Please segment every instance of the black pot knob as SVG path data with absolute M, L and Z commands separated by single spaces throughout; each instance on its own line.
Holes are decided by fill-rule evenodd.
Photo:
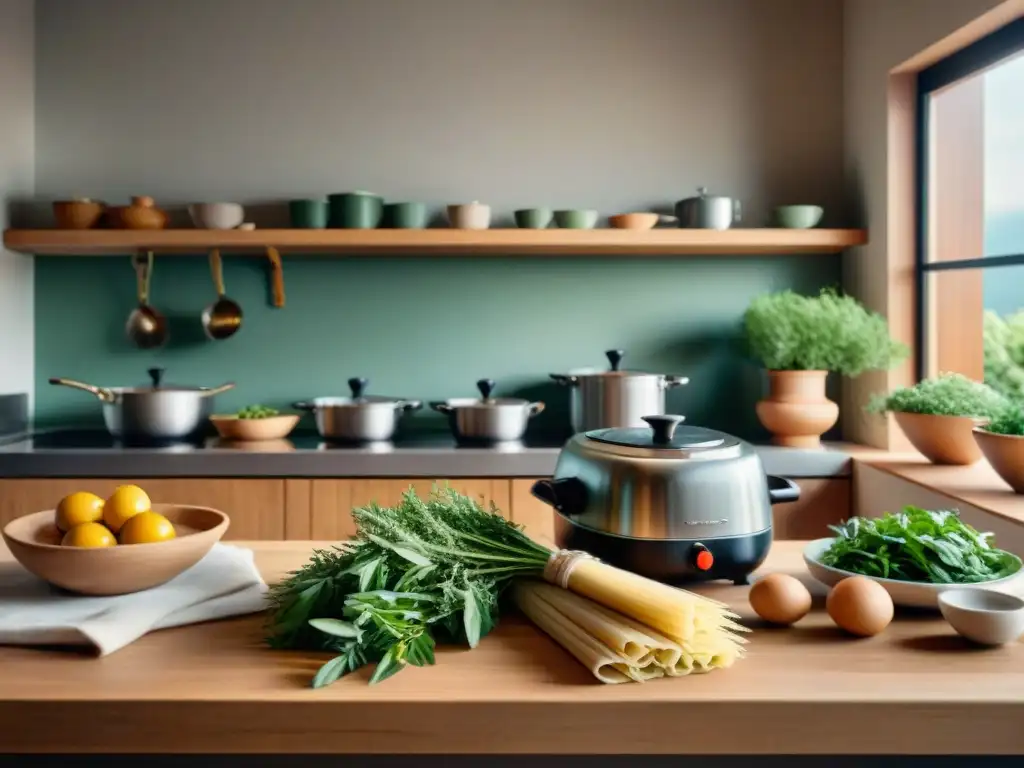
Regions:
M 651 427 L 653 432 L 652 441 L 655 445 L 667 445 L 671 443 L 676 429 L 686 418 L 679 415 L 655 415 L 642 417 L 642 419 Z
M 367 378 L 353 377 L 348 380 L 348 384 L 350 388 L 352 398 L 357 399 L 361 398 L 369 382 Z

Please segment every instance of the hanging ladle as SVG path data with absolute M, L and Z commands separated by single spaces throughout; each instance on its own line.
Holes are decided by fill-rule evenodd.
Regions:
M 163 345 L 168 337 L 167 323 L 165 317 L 149 305 L 149 293 L 154 261 L 153 253 L 151 251 L 144 255 L 140 253 L 133 256 L 132 261 L 136 273 L 137 283 L 138 305 L 131 313 L 126 324 L 126 334 L 135 345 L 143 349 L 152 349 Z
M 238 331 L 242 323 L 243 314 L 240 305 L 225 296 L 221 257 L 218 249 L 213 249 L 210 254 L 210 265 L 214 283 L 217 293 L 217 300 L 205 309 L 202 316 L 203 327 L 206 334 L 211 340 L 223 340 L 228 338 Z

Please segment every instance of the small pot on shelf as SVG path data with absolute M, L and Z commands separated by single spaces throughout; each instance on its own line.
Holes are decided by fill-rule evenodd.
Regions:
M 1001 478 L 1018 494 L 1024 494 L 1024 436 L 992 433 L 981 427 L 975 427 L 972 431 L 975 441 L 989 463 Z
M 456 398 L 430 404 L 431 408 L 448 416 L 451 429 L 457 441 L 464 445 L 494 445 L 519 441 L 523 438 L 530 419 L 544 410 L 544 402 L 533 402 L 519 398 L 492 398 L 491 394 L 496 385 L 493 380 L 483 379 L 476 382 L 481 395 L 481 399 L 465 398 Z
M 988 420 L 967 416 L 954 416 L 900 412 L 893 412 L 895 420 L 915 449 L 933 463 L 941 465 L 967 465 L 974 464 L 982 458 L 982 452 L 973 434 L 974 428 L 984 424 Z
M 769 396 L 756 404 L 756 412 L 761 424 L 773 434 L 772 441 L 776 445 L 798 448 L 821 448 L 821 435 L 837 423 L 839 411 L 838 405 L 826 397 L 825 388 L 828 371 L 782 370 L 768 370 Z

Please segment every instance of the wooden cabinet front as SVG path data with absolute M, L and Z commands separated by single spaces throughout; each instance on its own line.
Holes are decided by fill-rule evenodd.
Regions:
M 228 514 L 231 522 L 225 538 L 237 540 L 283 540 L 285 536 L 285 481 L 280 479 L 188 478 L 62 478 L 44 479 L 0 479 L 0 525 L 28 513 L 54 508 L 62 497 L 75 491 L 88 491 L 105 498 L 120 484 L 134 484 L 143 488 L 154 503 L 177 503 L 218 508 Z

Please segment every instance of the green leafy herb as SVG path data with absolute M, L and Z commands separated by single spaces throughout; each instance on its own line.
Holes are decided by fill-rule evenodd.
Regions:
M 964 416 L 986 418 L 995 415 L 1007 405 L 1005 399 L 988 386 L 957 373 L 945 373 L 935 378 L 923 380 L 913 387 L 896 389 L 887 396 L 876 396 L 868 406 L 868 410 L 875 412 L 900 412 L 933 415 Z
M 409 489 L 396 507 L 367 506 L 353 511 L 358 537 L 329 550 L 317 550 L 309 562 L 271 590 L 272 613 L 268 641 L 271 647 L 331 651 L 336 654 L 313 677 L 313 687 L 321 687 L 366 664 L 378 663 L 370 682 L 379 682 L 409 666 L 433 665 L 435 641 L 465 642 L 472 648 L 496 625 L 500 592 L 514 576 L 539 574 L 550 557 L 551 551 L 533 541 L 495 510 L 485 511 L 470 498 L 447 488 L 435 489 L 426 501 Z
M 1024 436 L 1024 411 L 1020 403 L 1013 402 L 1007 405 L 994 416 L 982 429 L 995 434 L 1017 436 Z
M 744 332 L 751 355 L 770 370 L 827 370 L 853 377 L 869 370 L 888 369 L 908 355 L 908 348 L 890 338 L 886 320 L 879 314 L 870 312 L 853 298 L 826 289 L 817 297 L 804 296 L 788 290 L 759 296 L 752 301 L 744 316 Z
M 279 410 L 268 406 L 256 404 L 247 406 L 241 409 L 237 412 L 236 417 L 240 419 L 259 419 L 268 418 L 279 415 Z
M 1015 555 L 991 546 L 991 533 L 981 533 L 962 521 L 955 510 L 932 511 L 907 505 L 900 513 L 888 513 L 877 519 L 855 517 L 840 526 L 829 526 L 838 536 L 820 559 L 823 564 L 846 571 L 871 576 L 907 581 L 941 583 L 978 583 L 1005 577 L 1019 570 L 1022 562 Z

